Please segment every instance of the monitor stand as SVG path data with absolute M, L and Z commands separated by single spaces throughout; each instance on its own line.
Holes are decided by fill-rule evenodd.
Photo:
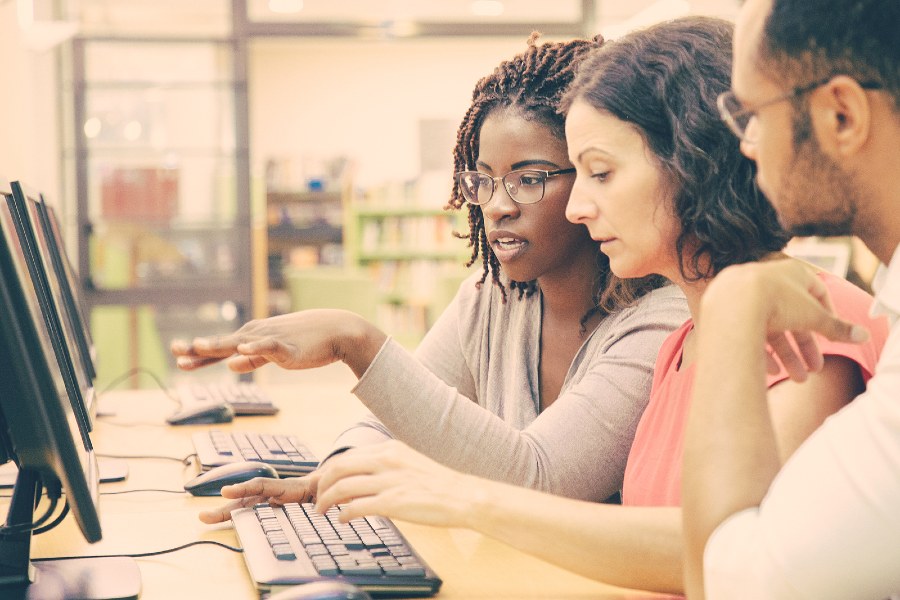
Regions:
M 33 521 L 33 510 L 40 495 L 41 487 L 36 472 L 28 469 L 21 472 L 15 487 L 7 516 L 6 527 L 14 529 L 0 536 L 0 599 L 9 600 L 138 600 L 141 587 L 141 574 L 133 558 L 123 557 L 69 558 L 59 560 L 31 560 L 30 555 L 32 532 L 30 528 L 22 529 L 23 524 L 28 528 Z
M 129 470 L 127 460 L 101 457 L 97 459 L 99 471 L 100 483 L 114 482 L 124 480 L 127 476 Z M 4 464 L 0 465 L 0 489 L 10 488 L 14 487 L 18 473 L 18 467 L 11 461 Z
M 11 588 L 2 588 L 3 598 L 30 600 L 45 600 L 49 598 L 61 600 L 137 600 L 141 590 L 141 575 L 137 564 L 133 559 L 125 557 L 112 557 L 108 558 L 88 558 L 51 561 L 32 561 L 32 583 Z

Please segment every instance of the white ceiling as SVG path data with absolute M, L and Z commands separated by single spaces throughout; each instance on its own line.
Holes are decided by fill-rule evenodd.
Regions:
M 247 0 L 249 18 L 259 22 L 388 23 L 415 21 L 438 23 L 446 22 L 511 23 L 577 23 L 581 21 L 582 0 L 492 0 L 502 4 L 502 14 L 495 16 L 475 15 L 472 10 L 473 0 L 275 0 L 282 2 L 302 4 L 302 11 L 290 13 L 276 13 L 269 9 L 269 0 Z M 85 32 L 116 34 L 144 30 L 199 34 L 228 32 L 231 0 L 68 0 Z M 638 26 L 687 14 L 704 14 L 733 18 L 738 8 L 738 0 L 595 0 L 595 26 L 611 38 L 616 27 Z

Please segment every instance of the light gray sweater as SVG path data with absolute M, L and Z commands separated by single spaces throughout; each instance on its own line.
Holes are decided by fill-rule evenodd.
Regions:
M 649 397 L 656 354 L 665 337 L 690 317 L 684 297 L 674 285 L 655 290 L 633 305 L 604 318 L 577 352 L 556 401 L 539 414 L 539 366 L 542 304 L 540 291 L 529 298 L 510 297 L 504 305 L 498 289 L 488 281 L 478 290 L 475 285 L 477 274 L 464 281 L 456 296 L 426 336 L 413 356 L 389 338 L 352 391 L 375 415 L 342 433 L 334 447 L 357 446 L 394 437 L 437 461 L 464 472 L 579 499 L 602 501 L 621 489 L 624 470 L 635 429 Z

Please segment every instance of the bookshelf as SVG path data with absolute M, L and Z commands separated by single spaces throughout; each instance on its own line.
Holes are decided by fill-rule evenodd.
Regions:
M 465 241 L 455 237 L 453 233 L 467 231 L 467 213 L 463 211 L 446 211 L 442 208 L 448 193 L 429 184 L 426 177 L 409 182 L 355 189 L 346 175 L 337 190 L 332 186 L 322 190 L 286 189 L 270 185 L 266 193 L 268 276 L 270 314 L 321 307 L 345 308 L 364 315 L 407 347 L 414 347 L 453 297 L 461 281 L 469 272 L 463 265 L 470 252 Z
M 446 193 L 426 193 L 420 182 L 386 188 L 374 188 L 355 194 L 345 221 L 346 232 L 345 255 L 347 263 L 368 274 L 377 289 L 376 323 L 408 347 L 415 346 L 449 301 L 467 271 L 463 266 L 469 251 L 464 240 L 454 237 L 454 232 L 468 231 L 465 211 L 445 211 L 442 207 Z
M 266 254 L 269 313 L 276 314 L 285 312 L 290 309 L 283 274 L 287 266 L 302 268 L 323 265 L 341 265 L 343 249 L 344 192 L 340 190 L 300 190 L 268 189 L 266 195 Z

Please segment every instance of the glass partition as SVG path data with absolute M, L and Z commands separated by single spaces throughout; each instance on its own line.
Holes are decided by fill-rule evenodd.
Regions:
M 331 0 L 248 0 L 248 19 L 258 22 L 364 22 L 383 23 L 387 21 L 410 21 L 440 23 L 478 22 L 483 23 L 492 19 L 506 23 L 552 22 L 561 23 L 581 23 L 583 0 L 558 0 L 554 2 L 543 0 L 443 0 L 439 2 L 416 0 L 363 0 L 335 2 Z
M 231 10 L 232 0 L 79 0 L 77 4 L 82 34 L 94 37 L 105 36 L 122 36 L 135 37 L 226 36 L 231 34 L 232 28 Z
M 239 67 L 242 44 L 220 37 L 174 38 L 173 32 L 195 36 L 230 32 L 217 24 L 223 13 L 230 19 L 231 2 L 121 2 L 84 2 L 87 31 L 99 37 L 82 36 L 72 43 L 70 68 L 66 69 L 73 109 L 65 159 L 66 171 L 74 173 L 77 191 L 78 264 L 96 342 L 101 383 L 121 375 L 124 368 L 147 368 L 167 380 L 176 375 L 167 352 L 169 339 L 231 331 L 251 314 L 250 205 L 245 75 Z M 116 38 L 99 36 L 105 31 L 100 23 L 116 33 Z M 165 37 L 156 28 L 174 24 Z

